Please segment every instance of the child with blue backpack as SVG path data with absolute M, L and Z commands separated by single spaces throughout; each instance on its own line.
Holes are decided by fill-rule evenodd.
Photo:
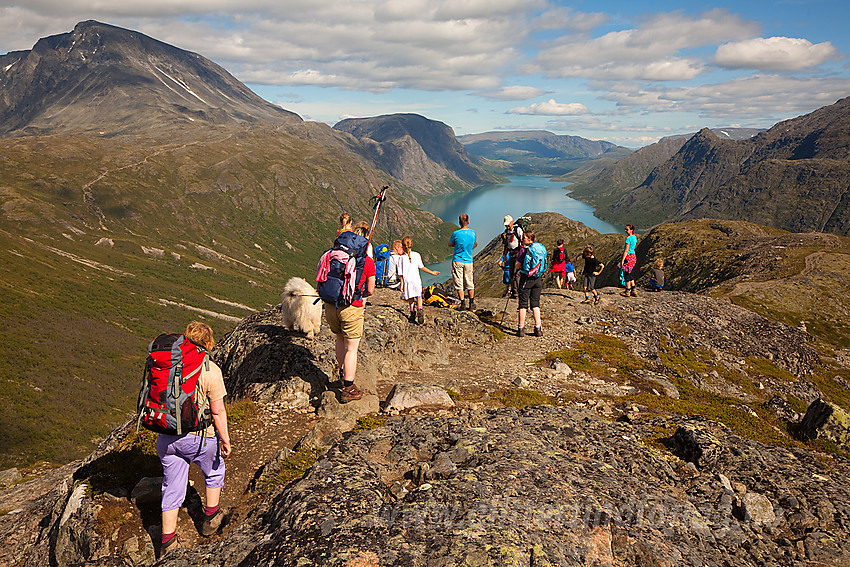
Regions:
M 519 282 L 518 337 L 525 336 L 525 322 L 528 306 L 532 309 L 535 324 L 534 331 L 534 336 L 542 336 L 542 326 L 540 306 L 540 298 L 543 287 L 543 276 L 546 272 L 546 263 L 547 253 L 546 249 L 542 244 L 535 241 L 535 233 L 531 230 L 527 230 L 522 236 L 522 245 L 525 249 L 522 259 Z

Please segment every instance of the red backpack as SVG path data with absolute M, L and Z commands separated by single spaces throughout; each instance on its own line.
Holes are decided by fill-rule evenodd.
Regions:
M 209 371 L 209 359 L 207 351 L 202 347 L 192 342 L 184 334 L 161 334 L 150 343 L 138 404 L 138 424 L 152 431 L 175 435 L 196 431 L 201 431 L 212 425 L 212 416 L 205 396 L 198 389 L 198 381 L 203 366 Z

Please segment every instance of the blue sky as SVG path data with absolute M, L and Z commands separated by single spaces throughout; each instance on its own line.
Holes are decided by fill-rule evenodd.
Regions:
M 214 60 L 264 98 L 309 119 L 333 124 L 343 118 L 403 112 L 418 113 L 452 126 L 458 135 L 495 130 L 542 129 L 639 148 L 667 135 L 695 131 L 702 127 L 768 127 L 850 95 L 850 42 L 846 28 L 850 18 L 850 3 L 845 1 L 651 2 L 564 2 L 541 0 L 357 0 L 337 3 L 320 0 L 124 0 L 118 3 L 88 0 L 33 0 L 10 2 L 0 0 L 0 53 L 30 48 L 41 37 L 70 31 L 78 21 L 92 19 L 136 30 Z

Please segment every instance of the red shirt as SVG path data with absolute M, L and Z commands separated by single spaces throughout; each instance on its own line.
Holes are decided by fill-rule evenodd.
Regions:
M 370 257 L 365 257 L 365 263 L 363 272 L 361 276 L 361 287 L 365 299 L 366 294 L 368 277 L 376 277 L 376 270 L 374 260 Z M 353 301 L 351 305 L 358 307 L 364 307 L 364 299 Z

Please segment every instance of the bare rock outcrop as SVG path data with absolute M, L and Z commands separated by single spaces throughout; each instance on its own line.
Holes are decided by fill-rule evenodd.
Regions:
M 163 565 L 205 565 L 205 557 L 217 557 L 221 565 L 431 565 L 449 562 L 466 565 L 748 565 L 779 566 L 812 564 L 843 565 L 850 561 L 850 492 L 844 479 L 849 471 L 846 461 L 835 462 L 829 470 L 802 450 L 770 447 L 740 438 L 711 423 L 702 424 L 723 448 L 716 460 L 699 472 L 680 467 L 682 462 L 648 442 L 658 427 L 694 427 L 688 419 L 653 418 L 637 423 L 610 422 L 584 410 L 539 406 L 520 411 L 510 408 L 462 412 L 452 419 L 416 416 L 388 418 L 387 426 L 363 432 L 337 444 L 310 469 L 303 479 L 286 488 L 221 541 L 167 557 Z

